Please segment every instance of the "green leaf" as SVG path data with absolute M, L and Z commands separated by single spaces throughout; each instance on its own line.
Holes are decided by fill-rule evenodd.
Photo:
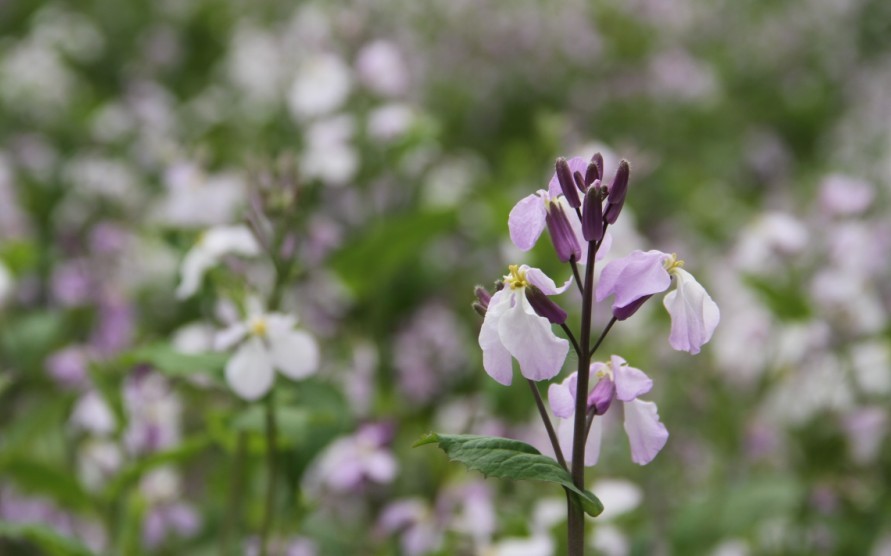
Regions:
M 52 556 L 93 556 L 93 552 L 78 541 L 60 534 L 46 526 L 34 524 L 18 524 L 0 521 L 0 537 L 5 537 L 27 541 L 40 548 L 42 552 Z
M 133 365 L 141 363 L 147 363 L 169 376 L 183 377 L 195 374 L 209 374 L 221 378 L 229 354 L 213 352 L 190 354 L 177 351 L 167 343 L 159 343 L 138 348 L 124 355 L 121 360 L 125 365 Z
M 50 467 L 43 463 L 29 459 L 15 458 L 0 462 L 0 476 L 10 478 L 18 487 L 27 492 L 44 494 L 51 497 L 61 505 L 74 510 L 81 510 L 90 508 L 93 504 L 89 495 L 83 490 L 75 476 L 69 472 Z
M 431 433 L 416 441 L 414 447 L 435 443 L 447 454 L 450 459 L 465 464 L 469 469 L 481 471 L 484 475 L 519 480 L 535 480 L 555 483 L 574 493 L 586 513 L 595 517 L 603 511 L 603 506 L 599 499 L 589 491 L 580 489 L 575 486 L 569 473 L 554 460 L 541 454 L 537 449 L 525 443 L 515 440 L 503 438 L 472 435 L 442 435 Z

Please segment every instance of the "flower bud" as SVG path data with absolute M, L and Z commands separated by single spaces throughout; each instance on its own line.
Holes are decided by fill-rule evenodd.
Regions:
M 581 255 L 581 249 L 575 234 L 561 205 L 554 202 L 550 202 L 547 209 L 546 222 L 553 245 L 558 256 L 561 262 L 568 262 L 573 256 L 577 261 Z
M 561 157 L 556 160 L 556 173 L 563 193 L 569 204 L 573 208 L 578 208 L 581 204 L 571 170 L 565 158 Z
M 602 178 L 600 171 L 596 164 L 593 161 L 588 164 L 585 175 L 585 180 L 586 186 L 590 187 L 594 181 Z
M 586 241 L 600 241 L 603 236 L 603 218 L 600 187 L 592 187 L 585 193 L 582 215 L 582 228 L 583 236 Z
M 595 415 L 604 415 L 609 408 L 616 394 L 615 384 L 609 376 L 602 376 L 587 398 L 587 407 L 589 410 L 593 409 Z
M 630 167 L 627 161 L 621 160 L 613 181 L 609 188 L 608 201 L 605 218 L 609 224 L 615 223 L 623 206 L 627 190 L 630 172 Z
M 585 178 L 579 171 L 575 171 L 573 175 L 574 180 L 576 185 L 581 192 L 587 192 L 588 186 L 585 182 Z
M 650 295 L 646 295 L 634 301 L 623 307 L 615 308 L 613 311 L 613 316 L 619 321 L 623 321 L 635 314 L 640 307 L 652 296 Z
M 598 175 L 596 179 L 603 179 L 604 175 L 604 163 L 603 158 L 600 152 L 598 152 L 593 155 L 591 159 L 591 163 L 597 168 Z
M 479 285 L 474 288 L 474 293 L 478 300 L 472 303 L 472 308 L 481 316 L 485 316 L 492 295 L 482 286 Z
M 557 303 L 553 301 L 537 287 L 531 284 L 525 287 L 525 295 L 530 304 L 538 315 L 546 318 L 553 324 L 562 324 L 566 321 L 567 313 Z

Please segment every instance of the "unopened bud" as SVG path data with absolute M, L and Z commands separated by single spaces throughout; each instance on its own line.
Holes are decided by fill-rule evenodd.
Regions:
M 569 204 L 572 208 L 576 208 L 580 207 L 581 203 L 571 170 L 565 158 L 561 157 L 556 160 L 556 173 L 563 193 Z
M 569 262 L 573 256 L 577 261 L 581 255 L 581 250 L 578 241 L 567 217 L 561 205 L 555 202 L 550 202 L 547 209 L 546 222 L 552 242 L 558 257 L 561 262 Z
M 583 175 L 579 171 L 575 171 L 573 174 L 574 181 L 578 189 L 583 193 L 587 191 L 588 187 L 586 183 Z
M 602 415 L 606 413 L 615 397 L 616 391 L 614 382 L 607 376 L 602 376 L 587 398 L 587 407 L 590 411 L 592 408 L 595 415 Z
M 613 311 L 613 316 L 619 321 L 625 320 L 635 314 L 640 307 L 652 296 L 650 295 L 646 295 L 621 308 L 615 308 Z
M 624 204 L 627 191 L 630 173 L 630 167 L 628 162 L 623 159 L 619 164 L 613 181 L 609 188 L 608 201 L 605 217 L 609 224 L 615 223 Z
M 596 164 L 593 161 L 588 164 L 585 175 L 585 180 L 586 186 L 590 187 L 594 182 L 594 181 L 602 178 L 600 171 Z
M 603 179 L 604 175 L 604 163 L 603 158 L 600 152 L 598 152 L 593 155 L 591 159 L 591 163 L 594 164 L 597 169 L 598 177 L 595 179 Z
M 557 303 L 553 301 L 538 288 L 531 284 L 525 287 L 525 295 L 530 304 L 538 315 L 546 318 L 553 324 L 563 324 L 567 318 L 567 313 Z
M 599 187 L 590 187 L 585 195 L 582 216 L 582 228 L 583 236 L 586 241 L 599 241 L 602 239 L 604 230 L 603 225 L 603 218 L 601 198 Z
M 487 311 L 487 307 L 483 306 L 480 302 L 476 301 L 471 304 L 473 310 L 478 314 L 483 317 L 485 317 Z
M 491 294 L 482 286 L 479 285 L 474 288 L 474 293 L 478 300 L 481 305 L 485 308 L 487 308 L 490 300 L 491 300 Z

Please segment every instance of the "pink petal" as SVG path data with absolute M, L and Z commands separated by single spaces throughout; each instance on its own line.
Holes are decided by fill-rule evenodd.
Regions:
M 522 199 L 514 206 L 509 215 L 508 224 L 512 242 L 521 250 L 527 251 L 533 247 L 540 236 L 546 225 L 546 212 L 545 203 L 539 195 L 533 194 Z
M 548 398 L 549 404 L 554 415 L 560 418 L 567 419 L 573 416 L 575 411 L 575 399 L 577 388 L 577 373 L 573 373 L 560 384 L 550 384 L 548 391 Z
M 570 276 L 564 284 L 558 288 L 553 280 L 542 271 L 540 269 L 522 265 L 520 269 L 526 272 L 526 278 L 528 282 L 537 287 L 544 293 L 549 296 L 561 294 L 572 284 L 572 276 Z
M 678 282 L 677 289 L 666 295 L 663 302 L 671 317 L 671 330 L 669 342 L 674 349 L 695 354 L 699 353 L 701 347 L 711 339 L 720 319 L 720 313 L 718 307 L 702 286 L 695 279 L 692 275 L 682 269 L 676 269 L 675 275 Z
M 591 426 L 585 449 L 584 457 L 586 466 L 593 466 L 598 462 L 602 440 L 602 419 L 595 418 Z M 561 446 L 564 456 L 568 461 L 572 461 L 573 455 L 573 443 L 574 419 L 564 419 L 559 423 L 557 431 L 558 440 Z
M 605 266 L 602 272 L 595 292 L 598 303 L 611 295 L 616 295 L 612 309 L 624 307 L 642 297 L 665 291 L 670 286 L 671 278 L 663 265 L 663 261 L 668 255 L 659 251 L 653 250 L 647 252 L 635 251 L 623 258 L 612 261 Z
M 559 373 L 567 356 L 569 345 L 568 341 L 555 335 L 548 320 L 535 314 L 524 296 L 518 295 L 515 306 L 504 312 L 498 323 L 498 334 L 503 345 L 519 362 L 521 374 L 528 379 L 537 381 L 549 379 Z
M 512 381 L 512 361 L 510 353 L 503 344 L 499 334 L 499 322 L 504 314 L 510 307 L 510 292 L 506 290 L 495 292 L 490 301 L 479 336 L 479 345 L 483 352 L 483 365 L 485 370 L 494 380 L 504 385 L 510 385 Z
M 624 404 L 625 417 L 624 422 L 624 427 L 629 439 L 633 462 L 643 466 L 653 460 L 666 443 L 669 435 L 664 425 L 660 422 L 657 408 L 655 403 L 636 399 Z
M 618 356 L 613 355 L 611 364 L 615 378 L 616 390 L 616 396 L 620 401 L 629 402 L 646 393 L 652 389 L 653 383 L 651 379 L 641 370 L 627 366 L 625 360 Z

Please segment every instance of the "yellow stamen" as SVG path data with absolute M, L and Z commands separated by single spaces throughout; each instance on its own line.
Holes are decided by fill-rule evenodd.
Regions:
M 265 337 L 267 330 L 267 324 L 265 320 L 261 317 L 255 317 L 251 319 L 249 325 L 249 329 L 251 334 L 258 337 Z
M 526 272 L 520 269 L 518 265 L 509 265 L 509 274 L 504 276 L 504 283 L 508 285 L 512 289 L 519 289 L 528 286 L 528 283 L 526 279 Z
M 678 269 L 684 267 L 684 261 L 678 259 L 676 253 L 672 253 L 663 263 L 664 268 L 668 271 L 669 274 L 673 274 Z

